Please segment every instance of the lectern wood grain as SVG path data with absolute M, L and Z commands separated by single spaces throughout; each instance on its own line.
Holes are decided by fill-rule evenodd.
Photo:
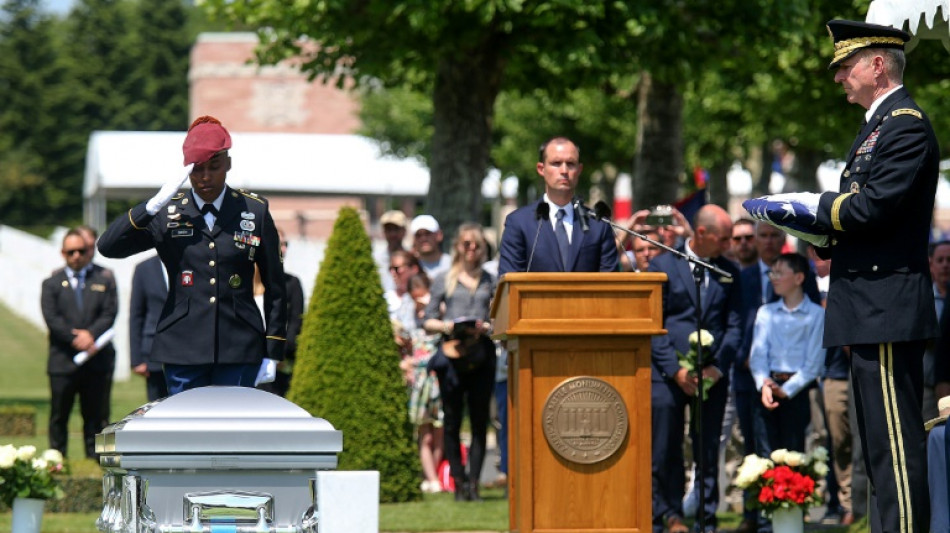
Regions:
M 509 485 L 511 530 L 521 532 L 647 532 L 651 530 L 650 336 L 662 333 L 661 284 L 666 278 L 663 274 L 575 273 L 509 273 L 500 285 L 492 308 L 497 336 L 508 340 L 509 358 Z M 545 437 L 542 412 L 549 395 L 566 380 L 588 376 L 608 382 L 621 396 L 629 419 L 629 429 L 621 447 L 607 459 L 590 465 L 564 459 L 552 448 Z

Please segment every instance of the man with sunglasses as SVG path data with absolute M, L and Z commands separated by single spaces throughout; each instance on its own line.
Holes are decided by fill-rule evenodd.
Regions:
M 73 228 L 63 238 L 62 254 L 67 266 L 56 271 L 42 283 L 41 307 L 49 332 L 49 355 L 47 367 L 51 393 L 49 431 L 49 447 L 67 455 L 68 421 L 76 396 L 79 395 L 83 426 L 84 451 L 87 457 L 95 458 L 95 437 L 107 424 L 113 370 L 115 365 L 115 353 L 111 343 L 95 343 L 101 336 L 113 327 L 117 312 L 117 297 L 115 279 L 111 272 L 97 265 L 92 264 L 86 241 L 80 232 Z M 88 358 L 76 357 L 84 351 Z
M 759 256 L 755 243 L 755 222 L 746 218 L 741 218 L 735 221 L 733 228 L 731 254 L 742 270 L 757 263 Z

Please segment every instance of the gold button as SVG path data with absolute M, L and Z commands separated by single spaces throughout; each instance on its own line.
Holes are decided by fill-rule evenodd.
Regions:
M 833 245 L 837 245 L 838 242 L 836 238 L 832 238 L 831 243 Z
M 215 278 L 211 278 L 210 280 L 210 284 L 213 285 L 216 283 L 216 279 Z
M 843 175 L 846 177 L 846 178 L 850 176 L 850 170 L 845 170 Z
M 209 261 L 209 266 L 210 266 L 214 267 L 216 263 L 214 262 L 216 261 L 213 260 Z
M 859 166 L 855 168 L 855 172 L 859 172 L 861 167 Z
M 215 243 L 214 242 L 210 242 L 209 244 L 209 248 L 212 249 L 216 248 L 215 247 Z
M 211 296 L 209 300 L 211 304 L 216 302 L 216 299 L 213 295 L 212 298 Z

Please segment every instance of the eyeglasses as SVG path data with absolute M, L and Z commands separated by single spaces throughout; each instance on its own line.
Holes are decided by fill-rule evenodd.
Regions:
M 732 236 L 732 240 L 735 242 L 747 241 L 751 241 L 754 240 L 755 236 L 753 235 L 735 235 L 737 236 Z
M 71 256 L 75 254 L 78 254 L 83 255 L 87 252 L 85 248 L 80 248 L 82 249 L 75 249 L 63 250 L 63 254 L 67 256 Z
M 770 279 L 775 279 L 780 278 L 791 273 L 791 271 L 785 270 L 770 270 L 767 274 Z

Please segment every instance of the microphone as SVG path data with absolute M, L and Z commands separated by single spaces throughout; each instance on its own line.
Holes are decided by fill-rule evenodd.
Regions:
M 605 220 L 609 220 L 612 214 L 610 207 L 603 201 L 599 201 L 595 203 L 593 208 L 593 212 L 592 216 L 598 220 L 604 221 Z
M 550 213 L 550 207 L 548 203 L 542 200 L 538 205 L 535 213 L 538 223 L 536 233 L 525 272 L 529 272 L 532 263 L 540 232 L 543 222 L 549 219 Z
M 585 233 L 589 231 L 589 224 L 588 219 L 590 211 L 584 205 L 582 199 L 576 197 L 574 204 L 574 208 L 577 213 L 580 220 L 581 225 L 582 229 Z

